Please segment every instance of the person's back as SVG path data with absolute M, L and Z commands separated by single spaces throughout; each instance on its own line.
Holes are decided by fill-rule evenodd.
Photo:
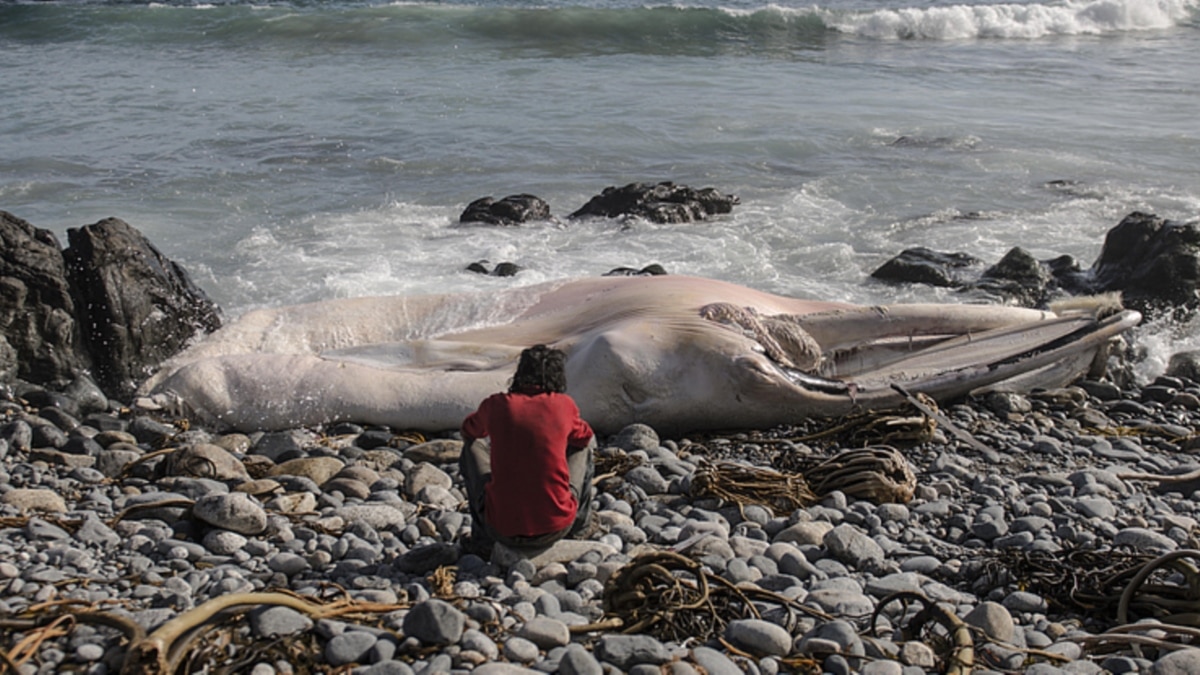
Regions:
M 486 486 L 486 511 L 489 524 L 501 535 L 529 537 L 555 532 L 571 525 L 575 518 L 578 506 L 571 489 L 567 457 L 568 446 L 583 447 L 592 436 L 591 428 L 580 418 L 575 402 L 563 393 L 548 392 L 529 395 L 511 392 L 490 396 L 463 426 L 464 432 L 474 437 L 490 437 L 492 478 Z
M 540 345 L 524 350 L 509 392 L 491 395 L 463 423 L 464 450 L 460 462 L 474 520 L 474 536 L 500 540 L 509 545 L 528 546 L 547 545 L 584 525 L 590 513 L 593 431 L 581 418 L 576 404 L 565 392 L 565 355 L 560 351 Z

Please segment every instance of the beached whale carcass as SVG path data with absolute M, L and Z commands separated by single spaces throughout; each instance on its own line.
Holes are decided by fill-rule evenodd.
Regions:
M 201 419 L 241 430 L 268 430 L 345 421 L 386 425 L 399 429 L 451 430 L 489 394 L 506 388 L 521 348 L 542 342 L 567 351 L 568 388 L 586 418 L 599 432 L 613 432 L 632 422 L 644 422 L 667 434 L 695 429 L 766 427 L 818 416 L 896 407 L 905 399 L 893 384 L 946 401 L 984 387 L 1029 388 L 1060 386 L 1082 375 L 1110 339 L 1139 322 L 1139 313 L 1120 309 L 1105 316 L 1093 311 L 1054 312 L 992 305 L 904 304 L 870 307 L 783 297 L 716 280 L 683 276 L 587 278 L 475 293 L 343 299 L 250 312 L 167 362 L 143 387 L 143 392 L 183 405 Z

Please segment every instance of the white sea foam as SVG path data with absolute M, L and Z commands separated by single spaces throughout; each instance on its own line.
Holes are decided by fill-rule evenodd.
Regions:
M 978 38 L 1014 38 L 1029 39 L 1060 35 L 1098 35 L 1131 31 L 1168 29 L 1190 19 L 1198 4 L 1196 0 L 1087 0 L 1048 4 L 999 4 L 887 9 L 865 12 L 829 12 L 823 18 L 826 25 L 843 33 L 878 39 L 914 39 L 947 40 Z

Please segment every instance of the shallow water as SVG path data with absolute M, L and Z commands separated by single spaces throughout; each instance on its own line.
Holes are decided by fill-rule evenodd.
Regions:
M 0 207 L 59 234 L 110 215 L 126 219 L 187 268 L 230 316 L 253 307 L 334 297 L 497 287 L 661 263 L 671 272 L 718 277 L 775 292 L 863 302 L 956 297 L 927 288 L 896 289 L 869 281 L 868 273 L 904 247 L 922 245 L 994 260 L 1017 244 L 1042 257 L 1070 253 L 1090 265 L 1106 231 L 1135 209 L 1187 221 L 1200 212 L 1200 131 L 1193 112 L 1200 107 L 1197 0 L 985 3 L 835 1 L 828 3 L 691 2 L 663 5 L 587 0 L 581 2 L 331 3 L 151 3 L 68 2 L 0 3 L 0 73 L 7 96 L 0 136 Z M 539 195 L 563 218 L 606 186 L 658 179 L 719 189 L 742 198 L 732 215 L 689 226 L 564 220 L 508 230 L 458 225 L 457 216 L 473 198 L 528 192 Z M 527 269 L 514 279 L 485 278 L 463 271 L 468 262 L 513 261 Z

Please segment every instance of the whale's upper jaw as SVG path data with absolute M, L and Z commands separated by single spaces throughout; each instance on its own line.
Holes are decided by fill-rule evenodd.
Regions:
M 760 354 L 779 379 L 801 397 L 808 395 L 831 406 L 886 408 L 901 405 L 907 396 L 895 387 L 900 384 L 907 391 L 928 393 L 936 397 L 955 397 L 988 387 L 1003 387 L 1007 381 L 1020 379 L 1020 389 L 1061 387 L 1087 373 L 1097 355 L 1103 356 L 1109 340 L 1141 322 L 1141 314 L 1132 310 L 1123 310 L 1100 319 L 1082 314 L 1072 314 L 1024 325 L 1012 326 L 979 334 L 930 341 L 924 347 L 882 363 L 877 368 L 861 371 L 842 377 L 800 370 L 774 360 L 764 349 Z M 837 358 L 830 354 L 826 360 L 827 366 Z

